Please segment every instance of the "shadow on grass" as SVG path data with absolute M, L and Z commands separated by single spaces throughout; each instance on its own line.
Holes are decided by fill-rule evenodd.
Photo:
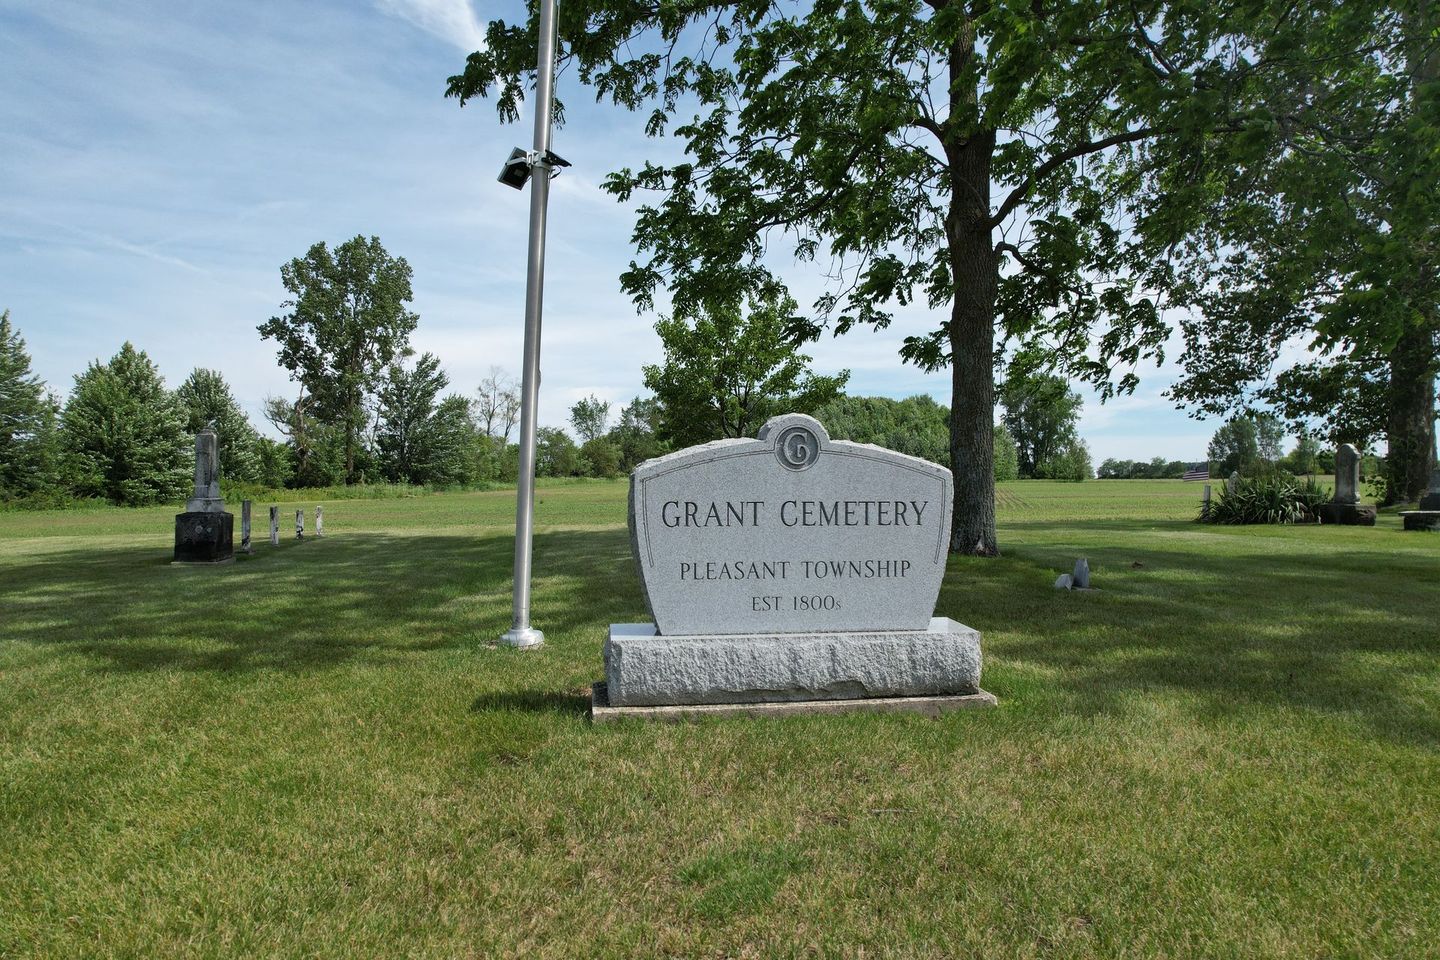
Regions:
M 551 713 L 569 715 L 585 715 L 589 712 L 590 698 L 586 695 L 524 690 L 526 691 L 506 691 L 484 694 L 476 698 L 471 708 L 475 712 L 500 711 L 517 711 L 537 713 Z
M 0 568 L 0 640 L 52 645 L 101 659 L 108 669 L 219 671 L 326 669 L 359 660 L 384 661 L 441 651 L 485 648 L 509 626 L 513 540 L 507 537 L 353 535 L 270 547 L 267 543 L 232 565 L 201 568 L 172 566 L 149 549 L 46 551 L 14 560 Z M 607 621 L 639 618 L 643 607 L 625 530 L 540 533 L 535 537 L 535 619 L 563 649 L 570 634 L 591 633 L 597 647 Z
M 1289 706 L 1360 717 L 1378 735 L 1404 742 L 1440 747 L 1440 716 L 1432 706 L 1440 675 L 1440 557 L 1429 551 L 1390 551 L 1374 548 L 1391 541 L 1387 531 L 1369 531 L 1369 536 L 1303 543 L 1236 537 L 1206 548 L 1140 536 L 1120 541 L 1113 532 L 1146 533 L 1145 524 L 1070 524 L 1053 546 L 1036 537 L 1013 544 L 999 562 L 952 558 L 938 609 L 988 633 L 987 663 L 1037 667 L 1051 674 L 1073 713 L 1124 710 L 1138 692 L 1174 690 L 1202 697 L 1203 715 L 1227 715 L 1249 706 Z M 1075 593 L 1053 589 L 1054 578 L 1075 560 L 1074 545 L 1084 540 L 1097 593 Z M 1006 529 L 1048 531 L 1050 524 L 1016 524 Z
M 1174 690 L 1197 696 L 1199 719 L 1251 707 L 1287 706 L 1359 717 L 1378 734 L 1406 742 L 1440 745 L 1440 715 L 1432 708 L 1440 671 L 1440 580 L 1436 554 L 1427 550 L 1386 551 L 1368 537 L 1289 539 L 1221 537 L 1200 542 L 1148 535 L 1151 527 L 1204 532 L 1194 525 L 1080 521 L 1056 526 L 1048 523 L 1006 525 L 1013 542 L 999 561 L 953 558 L 937 610 L 986 632 L 987 686 L 1012 702 L 1077 713 L 1131 710 L 1136 695 Z M 40 550 L 0 565 L 0 641 L 53 647 L 93 657 L 108 671 L 319 671 L 353 663 L 404 666 L 411 659 L 485 648 L 509 625 L 512 540 L 508 537 L 356 535 L 271 547 L 262 543 L 254 555 L 226 568 L 186 569 L 155 562 L 155 548 Z M 547 646 L 537 653 L 476 657 L 477 670 L 487 691 L 472 703 L 473 710 L 580 715 L 587 705 L 578 685 L 597 676 L 605 624 L 646 618 L 625 529 L 550 531 L 536 536 L 534 619 L 547 632 Z M 1074 560 L 1075 544 L 1084 544 L 1100 593 L 1054 592 L 1050 583 Z M 1027 666 L 1047 679 L 1027 687 Z

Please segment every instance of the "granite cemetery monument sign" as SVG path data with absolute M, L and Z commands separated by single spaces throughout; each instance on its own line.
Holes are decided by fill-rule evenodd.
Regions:
M 933 613 L 945 568 L 953 489 L 950 471 L 938 465 L 871 445 L 831 440 L 818 420 L 793 413 L 770 420 L 755 439 L 728 439 L 693 447 L 643 463 L 632 473 L 630 503 L 631 546 L 654 623 L 612 625 L 605 653 L 605 706 L 611 708 L 909 698 L 948 698 L 956 706 L 989 705 L 993 698 L 979 690 L 980 638 L 976 631 Z

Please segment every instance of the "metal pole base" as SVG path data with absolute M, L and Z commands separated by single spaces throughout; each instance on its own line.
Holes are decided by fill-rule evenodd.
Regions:
M 536 648 L 544 644 L 544 636 L 541 630 L 530 627 L 524 628 L 513 628 L 502 635 L 500 639 L 502 643 L 522 649 Z

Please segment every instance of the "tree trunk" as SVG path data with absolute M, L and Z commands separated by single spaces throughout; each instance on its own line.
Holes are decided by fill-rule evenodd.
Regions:
M 952 358 L 951 460 L 955 486 L 955 499 L 951 533 L 951 551 L 966 555 L 998 556 L 995 516 L 993 457 L 994 400 L 994 335 L 998 264 L 990 233 L 990 162 L 995 143 L 994 131 L 978 131 L 950 150 L 952 197 L 947 226 L 954 293 L 949 335 Z
M 1434 331 L 1427 325 L 1409 327 L 1389 355 L 1389 374 L 1387 440 L 1388 444 L 1386 504 L 1417 501 L 1425 493 L 1436 458 L 1435 406 L 1436 349 Z

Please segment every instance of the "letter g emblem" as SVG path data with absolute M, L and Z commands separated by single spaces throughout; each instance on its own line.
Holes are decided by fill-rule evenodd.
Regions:
M 818 439 L 813 432 L 806 427 L 797 425 L 785 429 L 777 438 L 775 450 L 778 460 L 785 468 L 796 471 L 807 469 L 817 461 L 820 450 Z

